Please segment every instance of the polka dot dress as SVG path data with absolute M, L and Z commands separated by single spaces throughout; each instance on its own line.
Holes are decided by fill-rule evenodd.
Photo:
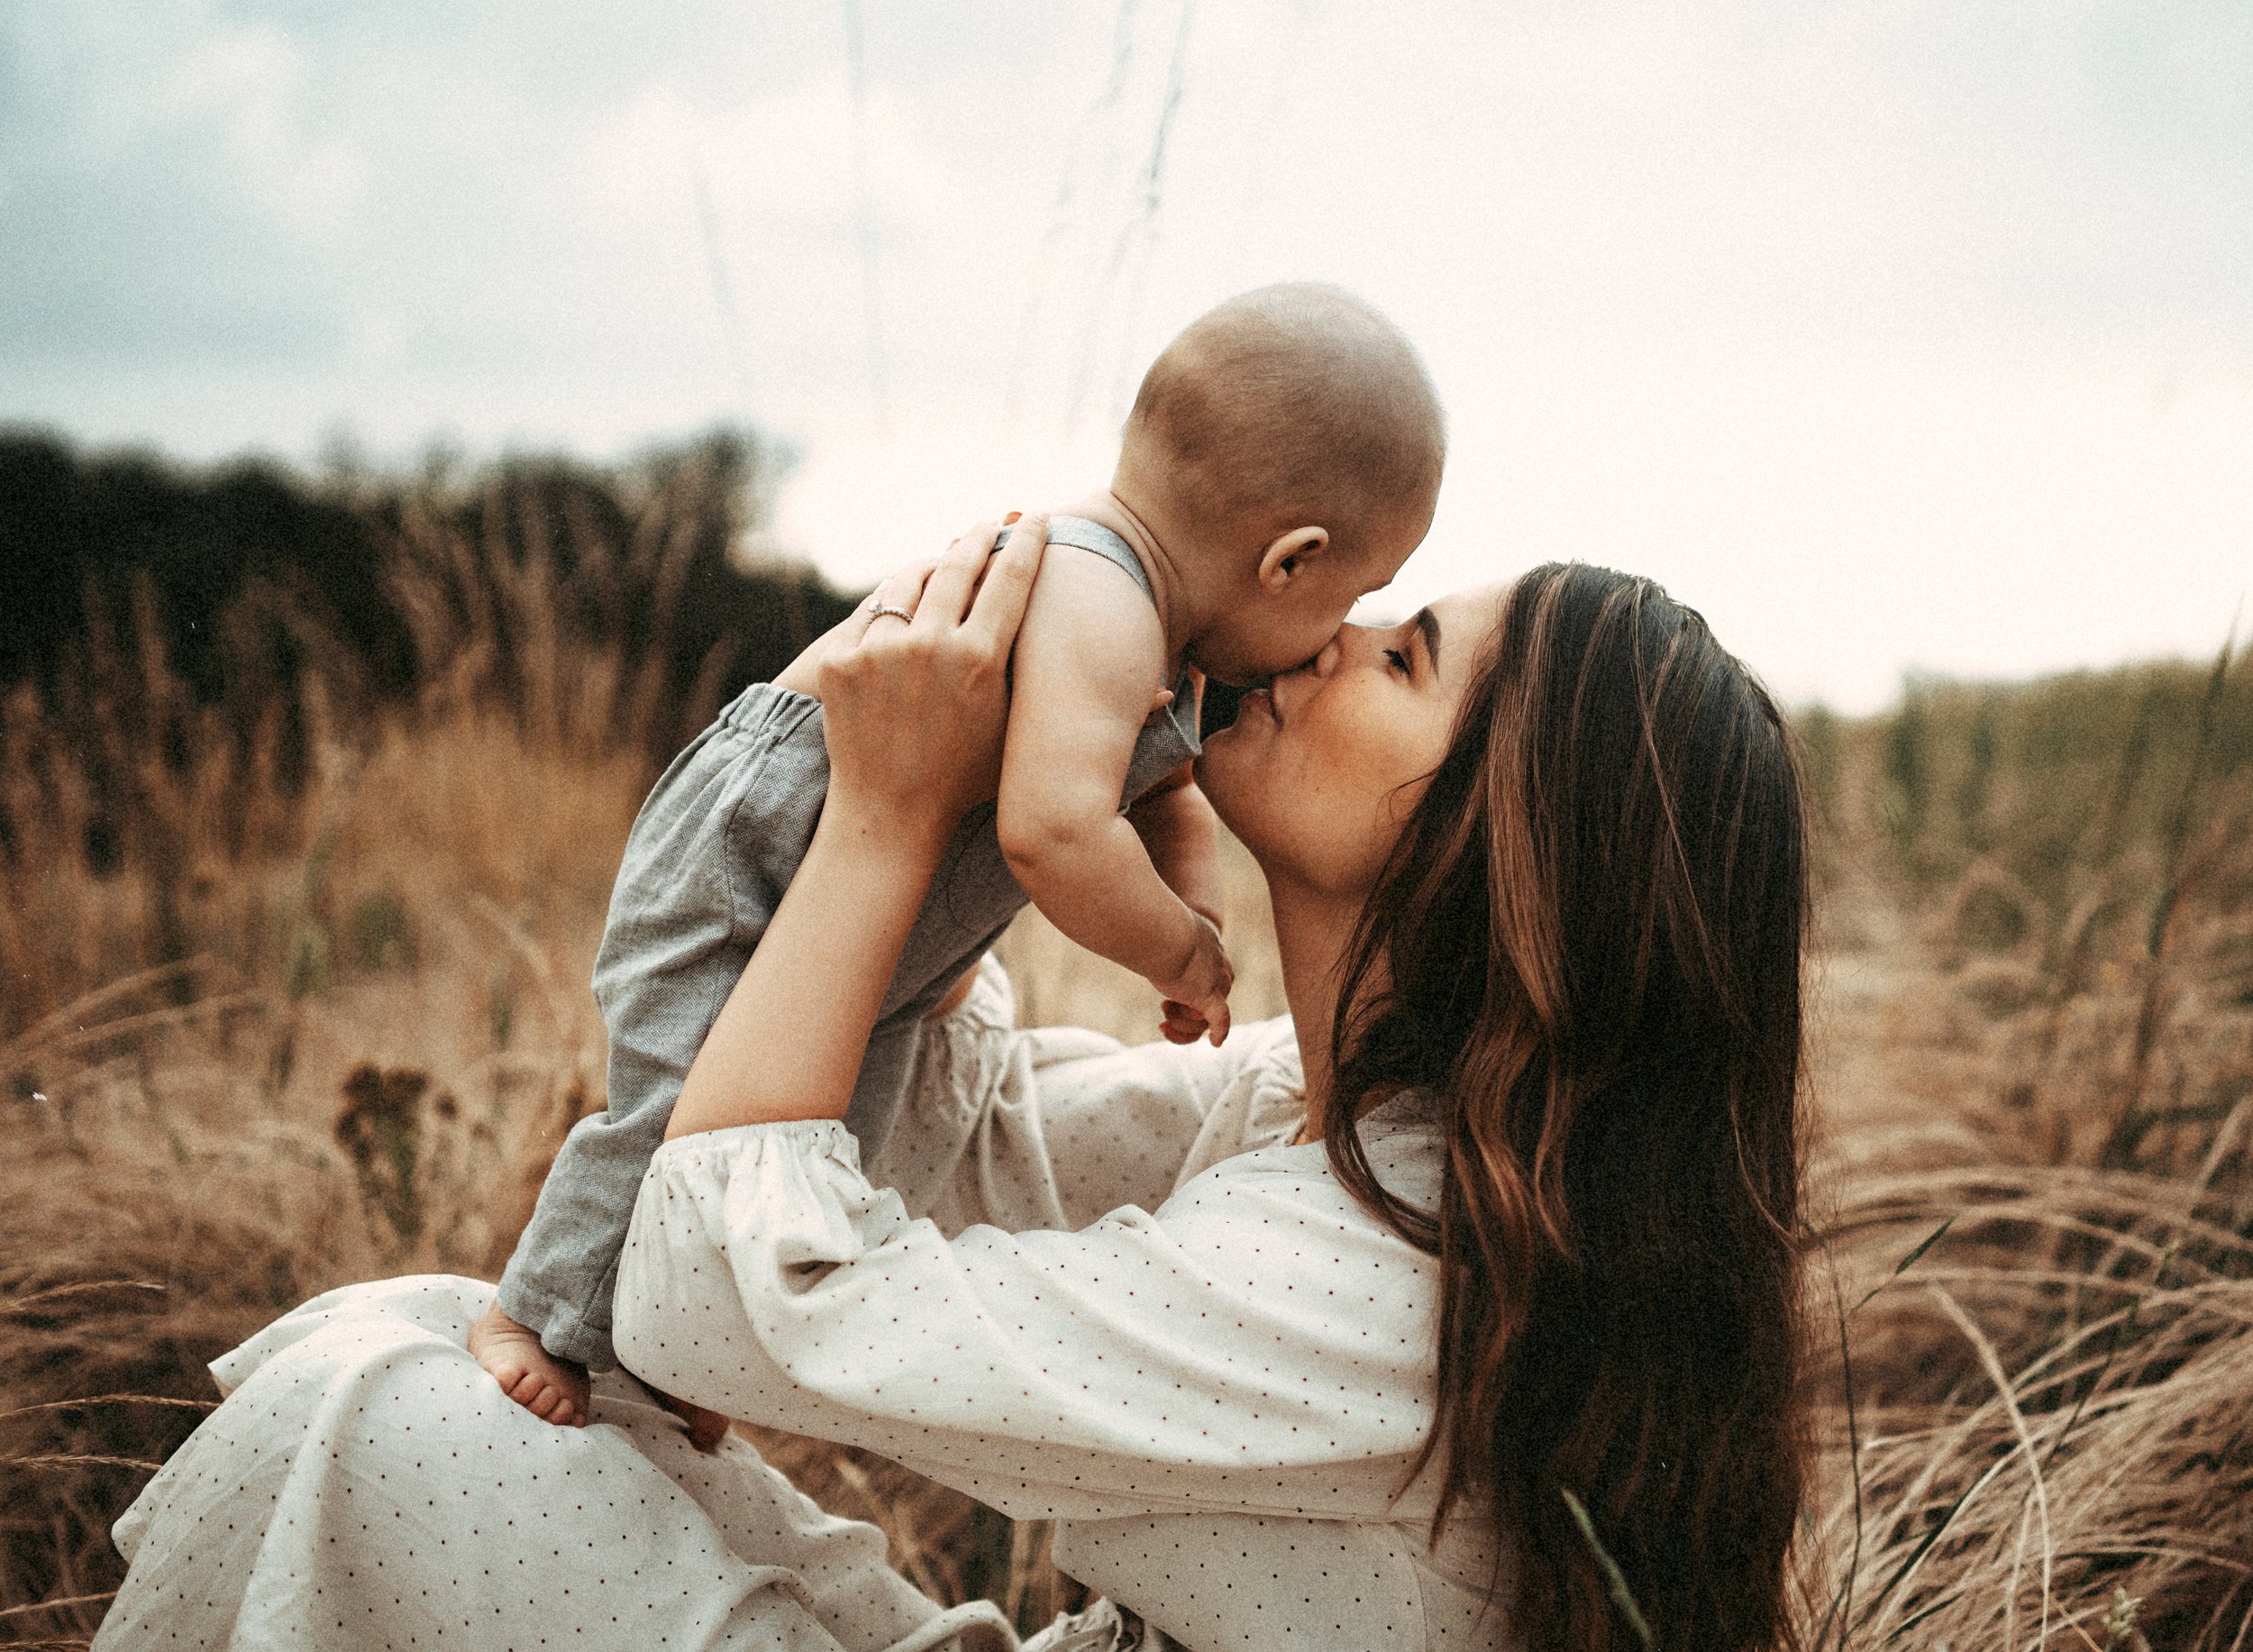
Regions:
M 622 1358 L 653 1382 L 717 1410 L 875 1449 L 1018 1518 L 1056 1519 L 1065 1568 L 1199 1652 L 1234 1647 L 1466 1647 L 1511 1645 L 1508 1612 L 1489 1600 L 1492 1550 L 1472 1522 L 1455 1523 L 1437 1556 L 1426 1547 L 1434 1476 L 1409 1477 L 1431 1421 L 1438 1292 L 1434 1264 L 1368 1214 L 1335 1180 L 1320 1145 L 1289 1145 L 1305 1110 L 1295 1048 L 1285 1021 L 1241 1028 L 1226 1046 L 1124 1046 L 1083 1032 L 1012 1033 L 1004 982 L 991 971 L 923 1058 L 945 1082 L 919 1082 L 872 1186 L 843 1126 L 815 1120 L 713 1132 L 668 1144 L 651 1166 L 621 1266 L 616 1328 Z M 1428 1205 L 1437 1196 L 1438 1148 L 1418 1106 L 1404 1100 L 1364 1124 L 1373 1165 L 1392 1191 Z
M 1460 1520 L 1437 1555 L 1425 1547 L 1431 1477 L 1401 1488 L 1430 1419 L 1437 1298 L 1432 1266 L 1343 1193 L 1318 1148 L 1288 1145 L 1303 1110 L 1288 1024 L 1241 1028 L 1224 1048 L 1123 1047 L 1084 1032 L 1015 1032 L 1006 981 L 990 963 L 964 1009 L 927 1031 L 909 1101 L 873 1187 L 839 1124 L 762 1126 L 685 1138 L 661 1151 L 645 1182 L 617 1286 L 617 1346 L 629 1368 L 688 1400 L 785 1428 L 872 1447 L 1019 1518 L 1056 1518 L 1059 1564 L 1115 1601 L 1025 1643 L 1023 1652 L 1155 1652 L 1163 1647 L 1466 1648 L 1511 1646 L 1506 1606 L 1488 1600 L 1491 1549 Z M 504 1400 L 462 1345 L 490 1285 L 433 1275 L 347 1288 L 298 1308 L 214 1366 L 229 1395 L 116 1526 L 131 1572 L 96 1645 L 106 1647 L 646 1647 L 1006 1652 L 1018 1644 L 990 1606 L 942 1611 L 884 1565 L 880 1533 L 825 1514 L 736 1438 L 708 1457 L 622 1373 L 597 1378 L 593 1427 L 558 1430 Z M 1437 1155 L 1411 1109 L 1368 1126 L 1373 1161 L 1396 1191 L 1430 1198 Z
M 505 1399 L 464 1346 L 470 1324 L 493 1295 L 489 1283 L 425 1275 L 344 1289 L 297 1308 L 214 1367 L 232 1394 L 147 1487 L 114 1530 L 132 1570 L 96 1644 L 103 1648 L 461 1648 L 462 1652 L 531 1652 L 539 1647 L 773 1648 L 794 1652 L 913 1652 L 941 1646 L 999 1652 L 1017 1644 L 990 1607 L 944 1613 L 884 1564 L 885 1540 L 872 1526 L 829 1518 L 737 1438 L 707 1457 L 688 1444 L 685 1428 L 617 1372 L 597 1379 L 592 1425 L 581 1430 L 550 1427 Z

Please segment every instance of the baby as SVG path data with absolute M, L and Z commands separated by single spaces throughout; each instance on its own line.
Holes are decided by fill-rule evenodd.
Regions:
M 962 822 L 935 879 L 871 1036 L 845 1120 L 875 1165 L 902 1103 L 917 1026 L 1030 899 L 1064 935 L 1147 978 L 1165 1000 L 1168 1036 L 1225 1038 L 1232 970 L 1221 942 L 1216 822 L 1188 767 L 1199 750 L 1199 672 L 1241 685 L 1296 667 L 1321 650 L 1357 599 L 1388 583 L 1429 526 L 1445 454 L 1441 414 L 1429 379 L 1408 340 L 1369 306 L 1329 287 L 1292 283 L 1245 294 L 1198 319 L 1161 353 L 1140 386 L 1110 488 L 1050 519 L 1046 553 L 1012 656 L 1012 692 L 999 798 Z M 634 824 L 613 896 L 594 981 L 611 1039 L 607 1111 L 579 1121 L 564 1142 L 470 1349 L 512 1398 L 554 1424 L 587 1420 L 587 1367 L 609 1367 L 612 1287 L 636 1193 L 689 1067 L 807 847 L 828 777 L 818 701 L 778 682 L 746 689 L 662 776 Z M 689 1418 L 702 1444 L 725 1424 L 707 1414 Z

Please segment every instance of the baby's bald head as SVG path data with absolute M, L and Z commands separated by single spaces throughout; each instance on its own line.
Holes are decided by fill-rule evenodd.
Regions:
M 1436 393 L 1420 359 L 1405 336 L 1373 306 L 1331 286 L 1291 282 L 1263 288 L 1232 299 L 1195 321 L 1165 349 L 1145 375 L 1128 421 L 1121 469 L 1165 493 L 1201 542 L 1254 548 L 1300 524 L 1327 527 L 1336 548 L 1351 554 L 1363 544 L 1412 529 L 1411 545 L 1428 522 L 1444 462 L 1444 427 Z

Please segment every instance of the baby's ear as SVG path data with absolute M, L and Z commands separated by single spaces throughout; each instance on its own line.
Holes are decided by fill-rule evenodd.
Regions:
M 1263 552 L 1258 569 L 1258 580 L 1263 591 L 1278 593 L 1300 576 L 1327 550 L 1331 539 L 1328 531 L 1321 526 L 1309 525 L 1292 528 L 1272 540 Z

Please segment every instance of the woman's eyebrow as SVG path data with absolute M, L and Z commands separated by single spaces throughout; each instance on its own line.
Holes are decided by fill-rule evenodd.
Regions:
M 1424 607 L 1414 616 L 1411 622 L 1421 634 L 1427 656 L 1434 669 L 1437 668 L 1440 647 L 1440 625 L 1430 607 Z

